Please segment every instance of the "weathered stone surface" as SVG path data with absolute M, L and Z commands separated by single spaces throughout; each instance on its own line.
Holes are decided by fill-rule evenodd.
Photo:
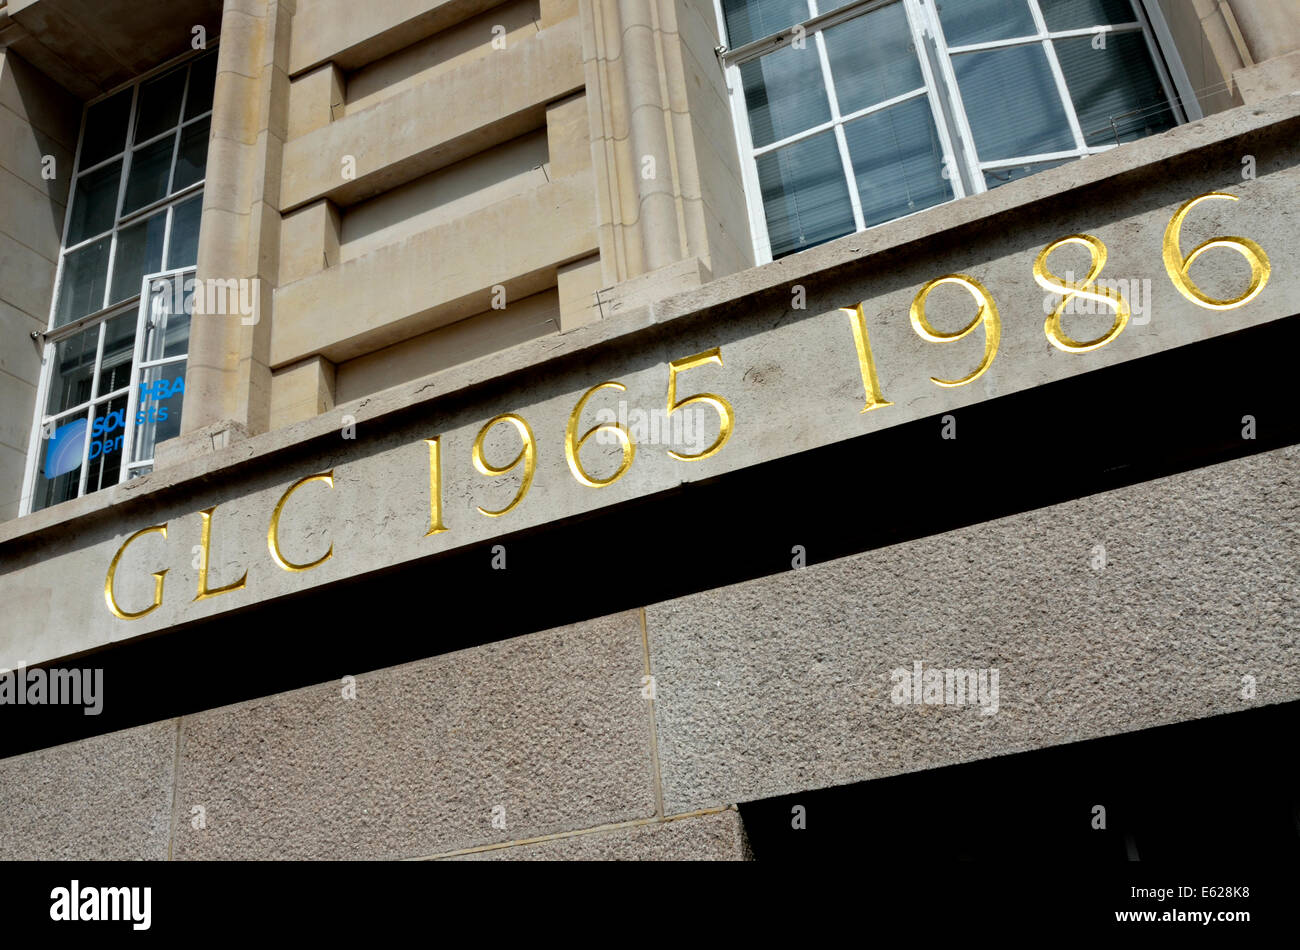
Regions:
M 341 683 L 330 683 L 189 717 L 183 720 L 178 781 L 175 856 L 188 859 L 263 858 L 405 858 L 649 817 L 655 812 L 647 707 L 639 692 L 643 665 L 639 612 L 627 612 L 356 677 L 356 699 L 343 699 Z M 186 820 L 194 804 L 205 807 L 207 828 L 194 831 Z M 504 828 L 493 827 L 493 808 L 504 807 Z
M 1300 126 L 1300 96 L 1252 110 L 1240 110 L 1133 144 L 1136 157 L 1164 164 L 1133 165 L 1127 146 L 1019 182 L 698 287 L 688 292 L 335 407 L 331 411 L 0 527 L 0 598 L 20 589 L 49 600 L 49 632 L 18 615 L 0 635 L 0 661 L 51 659 L 369 572 L 612 506 L 772 460 L 1290 316 L 1300 287 L 1292 195 L 1300 176 L 1292 133 Z M 670 457 L 662 436 L 643 445 L 624 477 L 597 491 L 573 476 L 563 450 L 567 422 L 580 398 L 601 381 L 616 380 L 627 389 L 600 391 L 585 406 L 579 432 L 621 403 L 643 415 L 665 412 L 669 362 L 716 348 L 724 361 L 694 368 L 679 378 L 677 394 L 716 392 L 733 405 L 737 427 L 726 446 L 710 458 L 686 463 Z M 1061 352 L 1044 337 L 1044 303 L 1056 301 L 1032 280 L 1034 258 L 1050 241 L 1082 230 L 1108 243 L 1110 272 L 1150 285 L 1145 310 L 1111 344 L 1085 353 Z M 1272 259 L 1272 277 L 1257 298 L 1231 312 L 1202 309 L 1180 295 L 1164 272 L 1160 240 L 1174 209 L 1194 195 L 1226 187 L 1242 198 L 1202 204 L 1184 230 L 1183 249 L 1214 235 L 1244 234 L 1260 242 Z M 930 377 L 957 378 L 981 363 L 982 331 L 943 347 L 920 338 L 909 321 L 908 307 L 925 282 L 950 272 L 971 272 L 989 289 L 1001 308 L 1002 340 L 989 370 L 969 385 L 941 388 Z M 473 442 L 486 423 L 507 411 L 523 415 L 537 437 L 537 468 L 530 492 L 506 518 L 485 518 L 476 507 L 499 509 L 519 492 L 521 472 L 486 480 L 469 462 Z M 170 535 L 140 540 L 122 558 L 116 591 L 127 611 L 151 603 L 154 572 L 169 569 L 163 606 L 137 621 L 110 615 L 98 580 L 53 598 L 65 577 L 100 578 L 129 532 L 167 521 Z M 305 574 L 281 571 L 267 553 L 267 522 L 284 491 L 301 477 L 331 469 L 335 488 L 314 485 L 286 507 L 281 530 L 287 554 L 299 562 L 319 557 L 332 542 L 335 557 Z M 249 571 L 247 588 L 196 603 L 192 548 L 200 540 L 198 511 L 216 504 L 211 583 L 227 583 Z M 891 405 L 863 414 L 864 384 L 849 321 L 839 308 L 863 299 L 880 385 Z M 1196 262 L 1196 280 L 1210 294 L 1239 294 L 1247 278 L 1245 257 L 1218 247 Z M 975 301 L 957 287 L 940 287 L 928 301 L 930 321 L 949 334 L 971 320 Z M 441 437 L 445 533 L 428 536 L 428 438 Z M 583 464 L 599 479 L 617 471 L 621 449 L 593 438 L 582 448 Z M 348 263 L 387 286 L 429 258 L 398 249 L 392 274 L 361 259 Z M 513 459 L 520 442 L 511 428 L 498 423 L 485 441 L 494 465 Z M 344 289 L 321 274 L 290 287 L 315 286 L 310 314 L 336 304 Z M 1107 312 L 1067 316 L 1066 329 L 1080 339 L 1102 334 L 1112 322 Z M 1052 263 L 1053 273 L 1082 272 L 1088 256 L 1069 246 Z M 1241 149 L 1257 156 L 1258 178 L 1240 180 Z M 694 405 L 710 440 L 719 424 L 713 408 Z M 492 301 L 484 291 L 465 298 L 481 313 Z M 344 416 L 355 421 L 358 439 L 342 439 Z M 806 309 L 795 307 L 795 287 L 806 290 Z M 348 314 L 361 325 L 378 312 Z M 419 295 L 410 283 L 396 293 Z
M 317 357 L 301 362 L 273 375 L 272 383 L 271 415 L 273 424 L 284 424 L 318 414 L 329 409 L 334 402 L 335 366 L 324 359 Z
M 727 810 L 710 814 L 648 824 L 599 831 L 547 841 L 458 855 L 449 860 L 474 861 L 644 861 L 753 860 L 738 811 Z
M 0 760 L 0 860 L 163 860 L 169 857 L 169 836 L 178 721 L 172 719 Z M 5 720 L 0 706 L 0 726 Z
M 285 149 L 281 212 L 326 197 L 344 208 L 544 125 L 546 103 L 581 90 L 583 81 L 579 55 L 579 34 L 576 21 L 565 21 L 509 48 L 470 62 L 355 112 L 290 141 Z M 343 156 L 351 157 L 351 176 L 343 176 Z
M 276 367 L 319 353 L 338 363 L 490 309 L 495 286 L 506 287 L 507 303 L 554 285 L 553 269 L 561 262 L 586 256 L 595 249 L 591 176 L 581 173 L 509 196 L 471 215 L 458 217 L 281 287 L 275 295 L 276 330 L 270 358 Z M 426 270 L 432 260 L 439 266 L 430 280 L 411 281 L 408 275 Z M 553 238 L 540 242 L 536 236 L 554 227 Z M 525 288 L 528 276 L 545 274 Z M 500 269 L 503 259 L 513 262 L 505 272 Z
M 1300 698 L 1300 495 L 1300 448 L 1295 446 L 656 605 L 647 609 L 665 811 L 669 813 L 901 773 L 1116 733 Z M 927 668 L 998 668 L 998 713 L 984 716 L 977 706 L 894 704 L 890 671 L 921 660 Z M 1243 699 L 1243 676 L 1257 680 L 1255 700 Z M 1104 546 L 1105 567 L 1093 567 L 1099 544 Z
M 1300 49 L 1235 72 L 1233 78 L 1245 103 L 1253 105 L 1290 93 L 1300 87 Z
M 466 19 L 494 5 L 494 0 L 377 0 L 369 5 L 363 18 L 356 18 L 351 0 L 299 0 L 299 9 L 293 23 L 291 63 L 294 75 L 327 61 L 337 62 L 343 69 L 355 69 Z
M 194 27 L 202 26 L 206 36 L 216 38 L 222 31 L 223 0 L 172 0 L 168 3 L 144 5 L 132 0 L 99 0 L 94 4 L 55 2 L 48 0 L 8 0 L 6 13 L 22 26 L 59 67 L 51 73 L 81 98 L 89 98 L 129 81 L 183 51 Z

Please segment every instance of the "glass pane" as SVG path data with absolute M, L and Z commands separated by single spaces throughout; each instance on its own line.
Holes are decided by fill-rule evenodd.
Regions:
M 990 190 L 999 186 L 1025 177 L 1029 175 L 1065 164 L 1076 159 L 1065 159 L 1056 161 L 1037 163 L 987 171 L 984 173 L 986 185 Z
M 87 418 L 84 413 L 74 418 L 66 419 L 42 435 L 46 439 L 43 459 L 33 499 L 33 510 L 38 510 L 76 497 L 79 488 L 80 472 L 88 428 Z
M 810 42 L 800 49 L 789 46 L 756 60 L 742 64 L 740 69 L 749 115 L 753 146 L 758 147 L 780 140 L 830 119 L 830 112 L 815 44 Z
M 818 15 L 829 13 L 855 2 L 855 0 L 817 0 L 816 6 Z
M 111 239 L 106 237 L 64 256 L 58 306 L 54 326 L 62 326 L 90 313 L 103 309 L 107 281 L 108 261 Z
M 122 450 L 126 429 L 127 393 L 96 406 L 91 430 L 88 457 L 89 475 L 85 492 L 90 493 L 118 483 L 122 457 Z
M 134 139 L 137 143 L 146 141 L 175 126 L 178 121 L 187 70 L 182 68 L 143 84 L 140 88 Z
M 111 300 L 115 302 L 124 300 L 141 292 L 141 282 L 144 275 L 161 270 L 166 217 L 167 211 L 163 210 L 151 216 L 144 221 L 119 231 L 117 249 L 114 261 Z
M 168 251 L 167 270 L 194 265 L 197 259 L 197 247 L 202 207 L 202 193 L 175 206 L 173 210 L 172 227 Z
M 127 214 L 166 196 L 175 144 L 174 139 L 169 137 L 134 152 L 123 207 L 123 215 Z
M 1104 49 L 1094 49 L 1090 36 L 1053 41 L 1087 145 L 1117 144 L 1135 140 L 1173 127 L 1175 122 L 1171 107 L 1157 74 L 1144 39 L 1140 31 L 1106 35 Z
M 924 86 L 924 81 L 904 9 L 901 3 L 879 9 L 826 30 L 824 36 L 840 111 L 844 115 Z
M 142 374 L 137 412 L 132 461 L 151 460 L 154 456 L 156 444 L 179 435 L 184 395 L 185 360 L 146 369 Z
M 949 45 L 958 46 L 1038 34 L 1027 0 L 941 0 L 938 6 L 939 16 L 944 35 Z
M 727 28 L 729 48 L 736 49 L 754 40 L 783 31 L 796 23 L 809 19 L 811 15 L 807 0 L 723 0 L 722 5 Z
M 130 373 L 135 341 L 135 332 L 138 319 L 137 311 L 132 310 L 110 319 L 106 322 L 103 355 L 99 370 L 98 395 L 102 396 L 128 386 L 130 382 Z
M 1073 149 L 1076 145 L 1044 51 L 1039 43 L 964 54 L 951 57 L 980 160 L 989 161 Z
M 852 232 L 854 223 L 846 178 L 833 131 L 827 131 L 757 158 L 758 172 L 771 245 L 774 258 L 810 247 Z
M 188 335 L 192 308 L 190 303 L 194 288 L 194 277 L 192 273 L 157 279 L 151 282 L 151 292 L 146 329 L 144 360 L 150 361 L 183 355 L 187 352 Z
M 177 191 L 204 178 L 205 174 L 210 125 L 210 119 L 206 118 L 186 127 L 182 130 L 176 170 L 172 191 Z
M 188 119 L 206 112 L 212 108 L 217 61 L 215 49 L 192 63 L 184 117 Z
M 77 177 L 73 206 L 66 242 L 66 246 L 71 246 L 97 234 L 103 233 L 112 227 L 116 215 L 122 162 L 116 161 L 98 170 Z
M 927 98 L 921 97 L 853 121 L 844 127 L 861 202 L 865 225 L 869 227 L 952 199 L 954 194 L 949 182 L 943 176 L 943 153 Z
M 124 150 L 132 97 L 132 89 L 126 89 L 90 107 L 87 111 L 80 160 L 80 168 L 89 168 Z
M 91 396 L 91 381 L 101 327 L 97 324 L 57 343 L 54 348 L 52 368 L 45 414 L 54 415 L 88 401 Z
M 1101 24 L 1113 24 L 1138 22 L 1130 0 L 1040 0 L 1040 4 L 1048 29 L 1054 31 L 1089 27 Z

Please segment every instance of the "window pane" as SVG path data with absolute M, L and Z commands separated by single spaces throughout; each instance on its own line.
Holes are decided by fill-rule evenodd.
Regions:
M 855 2 L 855 0 L 819 0 L 816 4 L 818 16 L 827 14 Z
M 846 125 L 845 132 L 861 201 L 865 225 L 869 227 L 952 199 L 954 194 L 948 180 L 943 177 L 943 153 L 927 98 L 922 97 L 861 118 Z
M 52 368 L 45 415 L 55 415 L 89 400 L 91 396 L 91 382 L 101 326 L 97 324 L 55 344 L 52 360 Z
M 984 173 L 987 186 L 990 190 L 999 186 L 1057 166 L 1066 164 L 1077 159 L 1066 159 L 1056 161 L 1037 163 L 987 171 Z
M 854 224 L 847 183 L 833 130 L 827 131 L 757 158 L 757 166 L 773 257 L 777 258 L 853 232 Z
M 1054 31 L 1089 27 L 1101 24 L 1112 24 L 1136 22 L 1137 18 L 1130 0 L 1040 0 L 1040 4 L 1048 29 Z
M 33 497 L 33 510 L 38 510 L 76 497 L 79 486 L 81 464 L 88 428 L 86 414 L 81 414 L 76 417 L 62 420 L 48 435 L 44 434 L 45 442 L 44 455 Z
M 172 228 L 168 252 L 167 269 L 171 269 L 190 266 L 196 263 L 202 201 L 202 193 L 178 205 L 173 209 Z
M 91 430 L 88 457 L 89 475 L 86 488 L 87 494 L 115 484 L 119 481 L 127 408 L 127 393 L 96 406 Z
M 192 272 L 188 274 L 156 279 L 152 281 L 143 360 L 150 361 L 184 355 L 187 351 L 194 277 Z
M 97 234 L 103 233 L 112 227 L 116 215 L 122 162 L 118 161 L 97 170 L 78 177 L 73 200 L 73 208 L 65 245 L 71 246 Z
M 1104 49 L 1094 49 L 1089 36 L 1053 41 L 1072 100 L 1076 108 L 1087 145 L 1117 144 L 1134 140 L 1172 128 L 1175 123 L 1170 104 L 1157 75 L 1144 39 L 1140 31 L 1107 35 Z
M 938 7 L 941 25 L 948 44 L 954 46 L 965 45 L 1038 34 L 1027 0 L 942 0 Z
M 1076 147 L 1045 53 L 1039 43 L 958 55 L 951 58 L 980 159 L 986 161 L 1072 149 Z
M 178 121 L 187 70 L 180 68 L 140 86 L 134 141 L 138 143 L 146 141 L 169 129 L 174 128 Z
M 212 50 L 192 63 L 185 112 L 186 119 L 205 113 L 212 108 L 214 84 L 217 64 L 216 51 Z
M 102 359 L 99 372 L 98 395 L 103 396 L 129 385 L 138 313 L 132 310 L 110 319 L 105 324 L 105 335 Z
M 790 46 L 756 60 L 742 64 L 740 69 L 749 115 L 753 146 L 758 147 L 780 140 L 830 119 L 829 105 L 824 87 L 818 54 L 812 42 L 800 50 Z
M 166 195 L 175 145 L 174 139 L 169 137 L 134 152 L 123 207 L 123 215 L 127 214 L 162 198 Z
M 206 118 L 182 129 L 179 153 L 172 190 L 177 191 L 204 178 L 205 174 L 210 125 L 210 119 Z
M 103 309 L 107 280 L 108 260 L 111 240 L 105 237 L 64 257 L 55 327 L 62 326 L 90 313 Z
M 811 15 L 807 0 L 723 0 L 723 8 L 728 34 L 728 44 L 731 49 L 738 48 L 754 40 L 780 32 L 799 22 L 809 19 Z
M 132 89 L 126 89 L 90 107 L 87 111 L 80 160 L 80 168 L 89 168 L 124 150 L 132 97 Z
M 124 300 L 141 292 L 141 282 L 144 275 L 161 270 L 165 225 L 167 212 L 163 210 L 151 216 L 144 221 L 119 231 L 117 249 L 114 261 L 111 300 L 115 302 Z
M 154 457 L 156 444 L 179 435 L 184 395 L 185 360 L 146 369 L 142 374 L 137 412 L 132 461 L 150 460 Z
M 924 81 L 903 5 L 899 3 L 879 9 L 826 30 L 824 36 L 841 114 L 847 114 L 924 86 Z

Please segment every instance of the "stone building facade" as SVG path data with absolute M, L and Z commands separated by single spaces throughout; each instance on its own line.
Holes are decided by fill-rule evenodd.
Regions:
M 748 804 L 1300 700 L 1296 423 L 1287 349 L 1300 335 L 1300 8 L 1283 0 L 377 0 L 7 1 L 0 5 L 0 661 L 0 854 L 7 858 L 747 858 L 760 832 L 741 819 Z M 60 670 L 84 687 L 79 700 L 52 704 Z

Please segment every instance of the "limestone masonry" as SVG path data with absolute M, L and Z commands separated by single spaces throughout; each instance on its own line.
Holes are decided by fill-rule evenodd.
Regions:
M 367 0 L 104 0 L 0 0 L 0 858 L 11 859 L 765 859 L 801 840 L 801 802 L 862 801 L 890 777 L 1205 720 L 1244 723 L 1250 709 L 1300 703 L 1300 553 L 1293 353 L 1300 331 L 1300 8 L 1280 0 L 798 0 Z M 1092 845 L 1113 856 L 1164 854 L 1151 825 L 1122 816 Z

